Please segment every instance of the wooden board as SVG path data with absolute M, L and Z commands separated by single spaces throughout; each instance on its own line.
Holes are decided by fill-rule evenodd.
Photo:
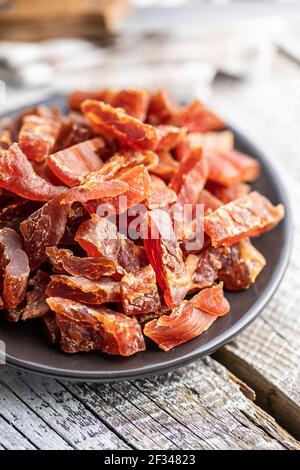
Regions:
M 228 374 L 225 368 L 208 357 L 173 373 L 145 380 L 139 380 L 133 383 L 125 382 L 108 385 L 92 385 L 61 382 L 11 370 L 4 366 L 0 369 L 0 379 L 4 386 L 0 393 L 0 418 L 5 420 L 6 426 L 5 432 L 6 440 L 0 443 L 7 447 L 11 437 L 12 446 L 29 448 L 33 441 L 35 448 L 44 448 L 106 449 L 291 449 L 300 448 L 299 444 L 270 417 L 243 394 L 239 386 Z M 8 428 L 8 422 L 13 422 L 13 428 Z M 46 429 L 49 433 L 42 434 L 41 429 Z

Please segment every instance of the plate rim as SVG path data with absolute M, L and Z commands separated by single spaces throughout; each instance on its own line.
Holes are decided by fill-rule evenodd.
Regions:
M 292 249 L 293 241 L 293 218 L 291 208 L 290 199 L 286 190 L 283 182 L 277 170 L 272 164 L 267 155 L 261 150 L 246 136 L 235 126 L 229 125 L 228 129 L 232 130 L 236 138 L 243 142 L 263 164 L 267 168 L 274 185 L 280 196 L 280 202 L 284 204 L 285 210 L 284 227 L 284 242 L 281 253 L 271 278 L 263 293 L 243 316 L 230 327 L 203 345 L 197 347 L 183 356 L 173 359 L 167 359 L 161 363 L 154 366 L 150 364 L 126 371 L 90 371 L 62 369 L 57 369 L 35 362 L 22 360 L 6 353 L 5 357 L 6 361 L 6 365 L 21 370 L 52 378 L 64 379 L 74 381 L 99 382 L 114 382 L 124 380 L 130 380 L 150 376 L 162 374 L 183 366 L 200 358 L 209 355 L 230 341 L 251 324 L 269 302 L 276 291 L 281 281 L 288 266 Z M 40 104 L 46 104 L 58 99 L 66 99 L 65 95 L 57 95 L 57 94 L 35 103 L 32 103 L 15 110 L 0 115 L 0 118 L 12 115 L 28 107 Z

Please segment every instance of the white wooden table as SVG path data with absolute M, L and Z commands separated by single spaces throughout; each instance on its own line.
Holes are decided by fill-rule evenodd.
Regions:
M 261 82 L 238 82 L 218 78 L 215 86 L 214 105 L 231 123 L 235 124 L 265 151 L 282 174 L 293 203 L 295 220 L 295 240 L 290 266 L 275 296 L 254 323 L 231 343 L 219 350 L 212 357 L 197 361 L 170 374 L 137 381 L 102 385 L 69 383 L 20 372 L 5 366 L 0 366 L 0 449 L 235 449 L 300 449 L 300 405 L 299 355 L 300 337 L 300 240 L 299 236 L 300 170 L 300 67 L 281 55 L 274 65 L 273 75 Z

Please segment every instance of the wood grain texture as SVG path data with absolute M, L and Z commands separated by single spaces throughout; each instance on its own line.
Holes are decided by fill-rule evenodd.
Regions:
M 299 217 L 300 197 L 299 184 L 300 172 L 299 129 L 300 107 L 300 94 L 299 89 L 300 67 L 281 56 L 275 63 L 272 79 L 252 86 L 242 84 L 232 88 L 229 80 L 218 83 L 215 96 L 215 104 L 230 122 L 237 125 L 246 135 L 269 155 L 284 181 L 289 194 L 294 216 L 295 236 L 290 265 L 278 290 L 259 318 L 232 343 L 217 352 L 215 357 L 256 390 L 258 403 L 270 412 L 283 426 L 300 439 L 300 278 L 300 222 Z
M 7 371 L 6 367 L 0 368 L 0 380 L 4 384 L 31 409 L 32 416 L 26 418 L 26 426 L 35 430 L 36 436 L 31 431 L 31 440 L 37 448 L 43 448 L 37 423 L 38 418 L 47 424 L 51 432 L 58 434 L 53 439 L 52 448 L 64 448 L 68 445 L 76 449 L 269 449 L 300 449 L 299 444 L 276 423 L 273 418 L 260 409 L 242 393 L 239 384 L 233 381 L 225 368 L 212 359 L 207 358 L 175 372 L 157 377 L 129 382 L 102 385 L 62 382 L 12 370 Z M 16 434 L 12 428 L 9 433 L 16 439 L 15 448 L 30 446 L 27 438 L 21 439 L 20 428 Z M 6 400 L 5 410 L 13 408 L 16 401 L 14 396 L 10 396 L 11 403 Z M 15 425 L 21 417 L 16 409 L 16 417 L 8 418 Z M 23 436 L 28 435 L 23 428 Z M 0 441 L 5 447 L 8 443 Z

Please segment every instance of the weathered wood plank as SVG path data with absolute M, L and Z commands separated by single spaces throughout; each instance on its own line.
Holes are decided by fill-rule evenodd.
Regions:
M 67 449 L 71 448 L 68 444 L 37 415 L 22 401 L 22 395 L 19 399 L 7 386 L 0 382 L 0 416 L 7 422 L 12 423 L 15 429 L 33 443 L 39 449 Z M 0 375 L 3 368 L 1 366 Z M 22 436 L 20 436 L 20 441 L 22 440 Z M 14 434 L 14 430 L 12 430 L 12 434 Z M 26 445 L 26 439 L 24 441 Z
M 300 295 L 300 224 L 298 214 L 300 202 L 299 183 L 300 173 L 299 136 L 300 98 L 299 89 L 300 67 L 281 57 L 276 62 L 272 80 L 251 86 L 242 83 L 234 88 L 230 81 L 219 82 L 214 99 L 216 106 L 230 122 L 236 125 L 265 151 L 271 157 L 274 164 L 284 179 L 292 203 L 294 214 L 295 234 L 294 245 L 290 265 L 279 289 L 260 317 L 232 343 L 219 351 L 214 356 L 248 384 L 256 390 L 258 403 L 274 416 L 287 429 L 300 439 L 300 317 L 299 313 Z M 275 108 L 271 103 L 276 103 Z
M 236 383 L 231 380 L 225 368 L 211 359 L 207 358 L 171 374 L 151 379 L 135 381 L 135 385 L 143 393 L 199 437 L 199 448 L 226 449 L 266 449 L 299 448 L 299 444 L 281 429 L 270 416 L 265 413 L 243 395 Z
M 0 374 L 1 381 L 7 385 L 30 409 L 46 423 L 72 447 L 78 449 L 127 449 L 130 447 L 112 431 L 105 426 L 100 420 L 79 401 L 75 399 L 65 388 L 55 380 L 45 378 L 31 374 L 23 373 L 12 370 L 8 372 L 6 367 L 1 367 Z M 14 402 L 6 404 L 6 409 L 13 405 Z M 6 373 L 2 372 L 6 369 Z
M 299 444 L 281 428 L 276 424 L 274 420 L 259 408 L 241 392 L 240 385 L 233 380 L 225 368 L 208 357 L 173 373 L 153 378 L 107 385 L 63 383 L 11 370 L 6 375 L 6 383 L 15 395 L 21 395 L 23 402 L 47 423 L 71 445 L 79 449 L 114 449 L 118 448 L 163 449 L 300 449 Z M 36 416 L 30 416 L 28 425 L 35 426 Z M 14 407 L 15 397 L 11 395 L 11 403 L 7 402 L 6 407 Z M 1 444 L 6 446 L 0 437 Z
M 1 441 L 0 450 L 5 450 L 3 449 L 10 450 L 35 450 L 36 448 L 25 436 L 21 434 L 8 422 L 0 415 L 0 437 Z

